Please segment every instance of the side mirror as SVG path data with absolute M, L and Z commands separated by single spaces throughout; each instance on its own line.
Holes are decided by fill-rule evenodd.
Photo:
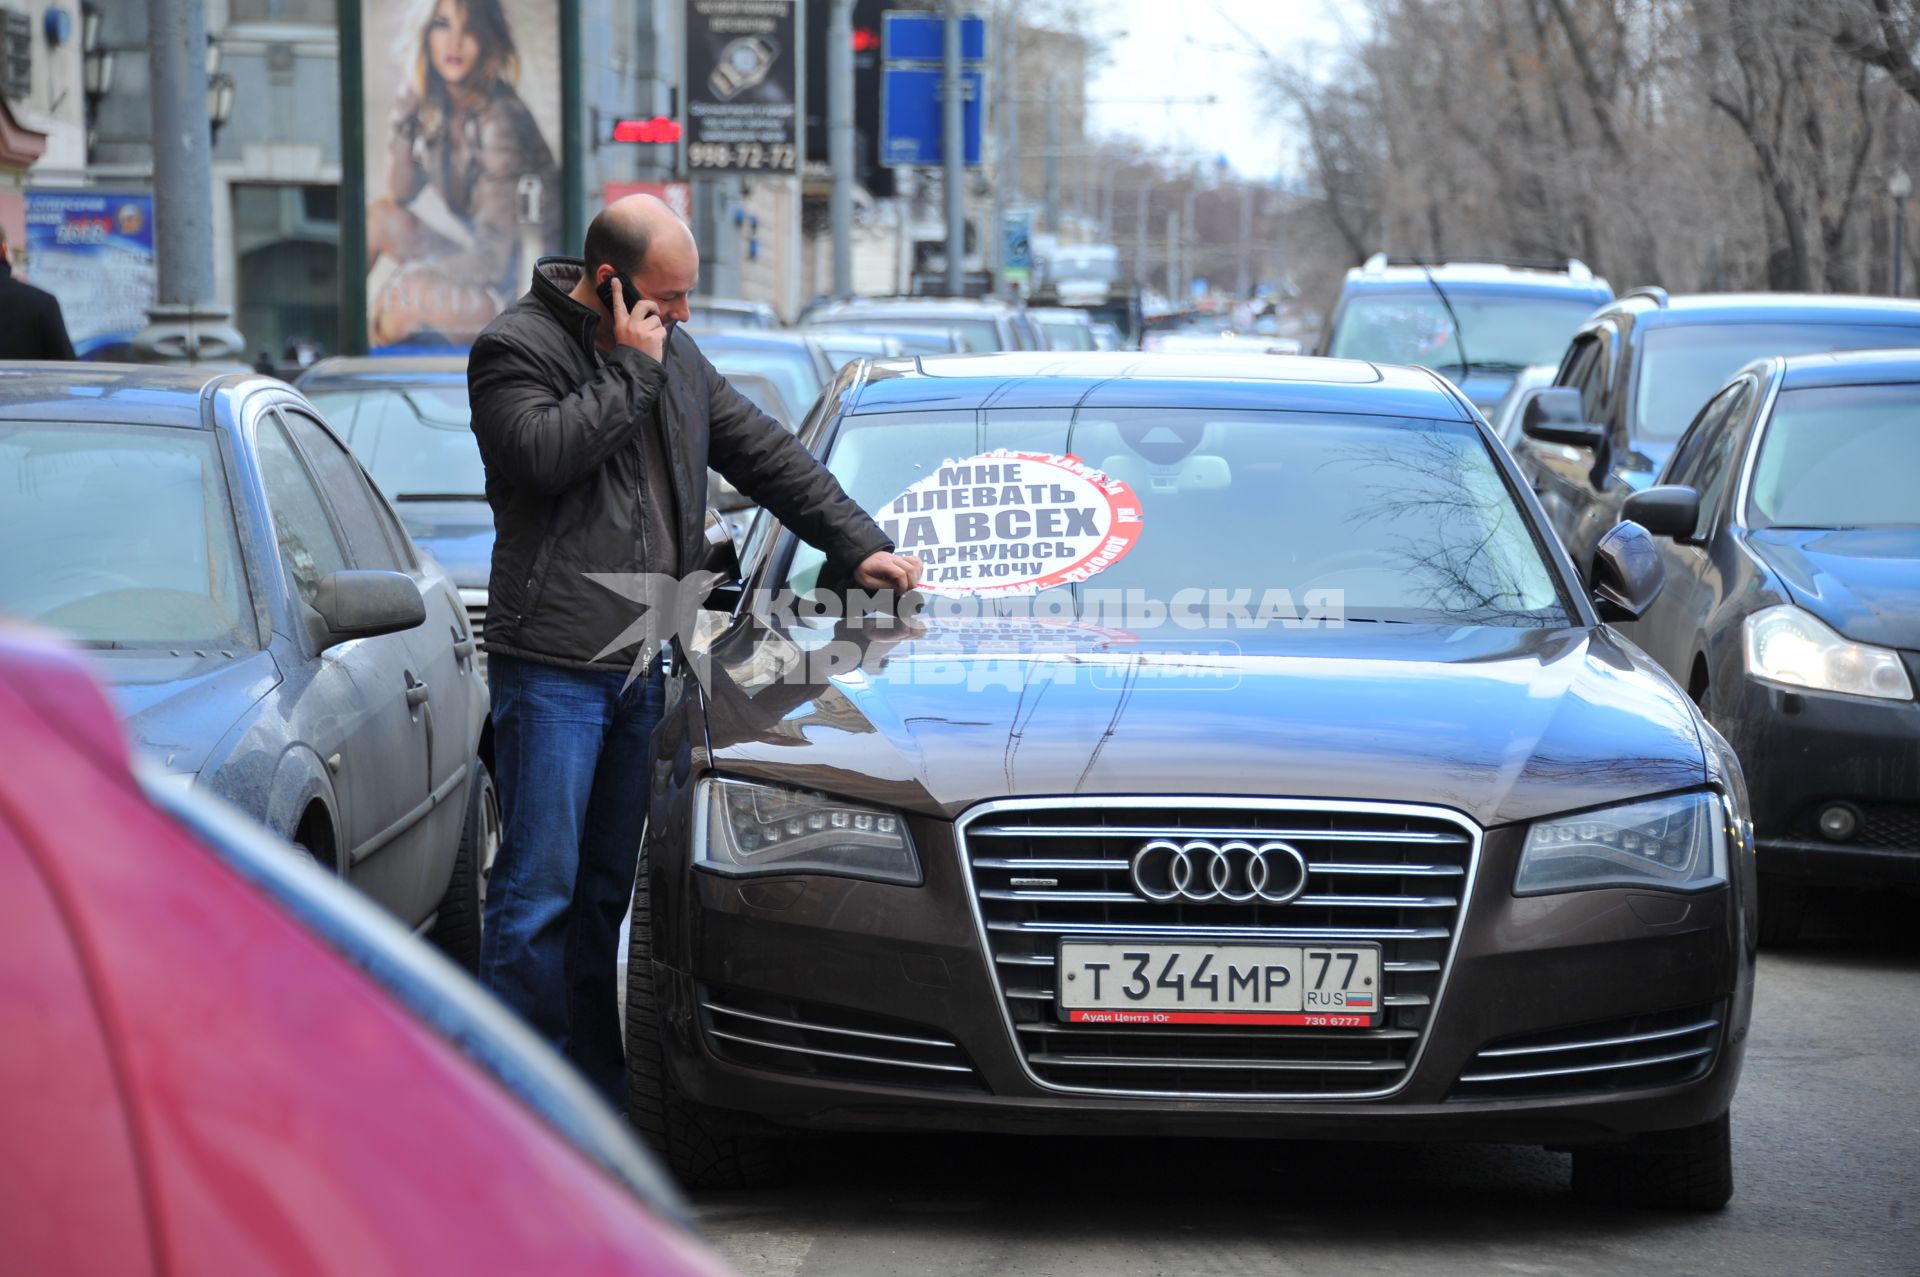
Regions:
M 1700 500 L 1696 489 L 1681 485 L 1662 485 L 1648 488 L 1627 498 L 1622 508 L 1621 520 L 1637 523 L 1655 536 L 1663 536 L 1682 541 L 1690 540 L 1698 524 Z
M 715 509 L 708 508 L 705 515 L 704 536 L 705 545 L 701 568 L 722 578 L 709 593 L 703 603 L 704 609 L 731 613 L 736 609 L 744 592 L 741 566 L 729 527 Z
M 1535 391 L 1522 410 L 1522 434 L 1542 441 L 1598 450 L 1606 440 L 1605 426 L 1584 420 L 1584 409 L 1579 391 L 1571 387 L 1551 386 Z
M 343 570 L 332 573 L 318 583 L 312 608 L 321 623 L 316 637 L 321 650 L 352 640 L 407 630 L 424 623 L 426 616 L 424 601 L 416 583 L 404 573 L 381 570 Z
M 1664 582 L 1664 567 L 1653 534 L 1636 522 L 1619 522 L 1602 537 L 1596 548 L 1588 585 L 1602 619 L 1608 621 L 1638 619 L 1657 597 Z

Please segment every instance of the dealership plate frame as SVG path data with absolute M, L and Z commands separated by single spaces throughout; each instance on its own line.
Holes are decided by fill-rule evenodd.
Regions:
M 1416 1076 L 1442 1012 L 1478 878 L 1484 833 L 1478 824 L 1456 810 L 1438 806 L 1392 802 L 1195 795 L 1132 795 L 1106 796 L 1040 796 L 989 800 L 968 808 L 955 820 L 955 843 L 979 949 L 1012 1053 L 1029 1083 L 1047 1093 L 1141 1100 L 1215 1100 L 1226 1102 L 1340 1103 L 1391 1098 L 1407 1087 Z M 1424 1028 L 1397 1081 L 1384 1088 L 1336 1092 L 1163 1090 L 1069 1085 L 1048 1081 L 1036 1072 L 1022 1047 L 1011 1013 L 981 904 L 966 833 L 969 826 L 987 817 L 1011 813 L 1130 809 L 1231 811 L 1235 810 L 1288 811 L 1412 817 L 1455 825 L 1469 839 L 1465 870 L 1446 950 Z M 1301 937 L 1338 943 L 1345 938 L 1337 930 L 1322 936 Z M 1098 931 L 1089 931 L 1082 939 L 1098 938 Z

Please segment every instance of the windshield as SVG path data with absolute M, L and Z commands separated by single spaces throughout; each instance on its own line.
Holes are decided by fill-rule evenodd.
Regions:
M 1920 326 L 1817 323 L 1788 324 L 1724 324 L 1654 328 L 1646 334 L 1640 357 L 1630 438 L 1667 443 L 1678 439 L 1709 398 L 1742 367 L 1756 358 L 1846 350 L 1920 346 Z
M 795 412 L 804 413 L 820 395 L 823 386 L 809 352 L 802 348 L 744 348 L 723 347 L 705 352 L 717 370 L 724 376 L 747 374 L 763 377 L 774 383 L 783 397 Z
M 840 318 L 827 318 L 812 322 L 818 325 L 892 334 L 901 332 L 954 333 L 959 335 L 969 352 L 997 352 L 1008 348 L 1003 342 L 997 322 L 989 317 L 968 317 L 958 314 L 920 316 L 898 315 Z
M 954 540 L 1000 542 L 987 548 L 939 543 L 934 525 L 901 513 L 925 495 L 896 502 L 911 486 L 943 481 L 955 461 L 999 449 L 1081 462 L 1126 485 L 1125 503 L 1137 509 L 1137 532 L 1125 556 L 1085 582 L 1107 594 L 1138 590 L 1147 599 L 1167 601 L 1184 591 L 1248 592 L 1255 603 L 1271 591 L 1340 591 L 1348 620 L 1521 624 L 1565 624 L 1554 578 L 1524 517 L 1472 424 L 1350 415 L 1153 409 L 990 411 L 957 418 L 934 412 L 852 416 L 841 422 L 828 466 L 855 501 L 887 525 L 903 553 L 921 553 L 929 562 L 929 584 L 941 585 L 952 565 L 993 557 L 1038 561 L 1088 520 L 1067 512 L 1012 511 L 1032 498 L 1035 474 L 950 494 L 958 521 L 960 505 L 1004 507 L 1008 531 L 970 539 L 963 525 Z M 804 595 L 816 585 L 823 557 L 800 545 L 788 575 L 788 587 Z M 999 528 L 1002 513 L 975 517 L 980 528 Z M 1072 599 L 1083 602 L 1083 587 L 1068 586 Z
M 178 428 L 0 422 L 0 591 L 0 612 L 64 632 L 97 646 L 253 647 L 256 634 L 224 473 L 213 432 Z
M 1416 292 L 1356 295 L 1345 304 L 1329 351 L 1330 355 L 1386 363 L 1426 365 L 1440 370 L 1459 369 L 1469 360 L 1474 367 L 1513 370 L 1532 364 L 1556 363 L 1580 325 L 1596 307 L 1591 299 L 1560 296 L 1477 293 L 1441 282 L 1462 331 L 1457 334 L 1446 304 L 1430 287 Z
M 1821 529 L 1920 525 L 1920 429 L 1920 384 L 1806 388 L 1782 392 L 1762 436 L 1750 494 L 1749 520 L 1754 527 L 1780 526 Z
M 1097 348 L 1090 325 L 1084 321 L 1073 317 L 1041 315 L 1035 314 L 1033 319 L 1044 330 L 1049 349 L 1059 351 L 1089 351 Z
M 484 468 L 471 425 L 465 384 L 447 381 L 410 387 L 386 387 L 307 391 L 307 396 L 343 437 L 389 500 L 419 499 L 423 497 L 480 498 L 484 495 Z
M 767 378 L 745 374 L 736 374 L 728 378 L 729 385 L 762 412 L 771 417 L 791 431 L 796 423 L 792 420 L 790 407 L 780 401 L 778 389 Z

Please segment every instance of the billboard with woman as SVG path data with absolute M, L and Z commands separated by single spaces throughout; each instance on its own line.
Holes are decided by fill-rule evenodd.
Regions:
M 550 0 L 384 0 L 361 5 L 367 253 L 366 299 L 369 348 L 375 351 L 464 348 L 505 305 L 524 291 L 535 257 L 559 248 L 561 196 L 558 165 L 560 78 L 558 6 Z

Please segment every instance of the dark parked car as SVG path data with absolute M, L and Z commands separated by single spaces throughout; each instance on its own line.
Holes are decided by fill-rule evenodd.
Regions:
M 1483 413 L 1490 413 L 1519 371 L 1530 365 L 1556 361 L 1588 315 L 1614 297 L 1610 285 L 1574 259 L 1428 258 L 1377 255 L 1349 272 L 1319 350 L 1326 355 L 1429 366 L 1450 376 Z
M 1675 539 L 1662 545 L 1667 587 L 1643 617 L 1622 628 L 1695 696 L 1706 716 L 1737 749 L 1753 789 L 1763 940 L 1790 942 L 1800 930 L 1805 884 L 1920 885 L 1920 603 L 1920 350 L 1772 358 L 1751 364 L 1706 403 L 1676 447 L 1659 479 L 1699 493 L 1696 519 L 1681 504 L 1670 516 Z M 1629 501 L 1627 514 L 1658 522 L 1644 507 L 1663 500 L 1663 488 Z
M 76 656 L 40 636 L 0 627 L 0 901 L 0 988 L 6 989 L 6 1037 L 0 1053 L 0 1143 L 10 1159 L 0 1213 L 8 1272 L 26 1274 L 219 1274 L 588 1272 L 656 1277 L 719 1277 L 725 1269 L 686 1232 L 680 1196 L 620 1122 L 560 1059 L 502 1008 L 387 918 L 225 806 L 133 768 L 114 714 Z
M 1625 524 L 1607 540 L 1590 581 L 1578 580 L 1510 459 L 1456 388 L 1429 371 L 1321 359 L 1047 354 L 858 363 L 843 373 L 804 436 L 854 497 L 928 563 L 929 606 L 907 623 L 885 614 L 834 620 L 822 559 L 763 515 L 746 545 L 745 596 L 708 651 L 704 680 L 684 674 L 661 734 L 628 966 L 630 1112 L 682 1174 L 714 1183 L 757 1173 L 766 1131 L 867 1128 L 1287 1137 L 1432 1137 L 1573 1146 L 1575 1188 L 1597 1198 L 1712 1209 L 1732 1191 L 1728 1115 L 1746 1039 L 1753 976 L 1751 848 L 1738 761 L 1673 680 L 1604 623 L 1642 609 L 1659 584 L 1653 537 Z
M 397 511 L 418 546 L 442 564 L 456 585 L 475 637 L 483 633 L 489 601 L 489 575 L 495 531 L 492 511 L 486 499 L 484 467 L 471 429 L 464 355 L 327 359 L 302 376 L 298 386 L 358 456 Z M 786 397 L 803 391 L 817 372 L 816 357 L 806 346 L 787 342 L 774 348 L 779 379 L 738 370 L 728 374 L 730 383 L 758 407 L 792 430 L 802 411 Z M 743 531 L 755 508 L 715 472 L 709 472 L 709 499 L 736 535 Z M 796 349 L 804 362 L 795 368 L 791 362 Z M 484 678 L 485 653 L 476 658 Z M 701 345 L 723 344 L 710 336 Z
M 484 469 L 470 428 L 465 355 L 362 358 L 340 357 L 320 361 L 295 383 L 354 452 L 397 511 L 417 546 L 440 563 L 454 582 L 476 637 L 483 631 L 488 599 L 488 579 L 495 528 L 484 490 Z M 484 676 L 485 654 L 477 658 Z
M 141 366 L 0 364 L 0 612 L 67 633 L 91 651 L 140 748 L 177 786 L 203 788 L 237 805 L 470 966 L 477 960 L 481 895 L 499 825 L 492 784 L 481 756 L 487 701 L 468 618 L 444 569 L 417 552 L 391 507 L 309 402 L 277 379 Z
M 1521 404 L 1522 436 L 1513 449 L 1575 564 L 1585 565 L 1599 539 L 1617 522 L 1625 498 L 1650 484 L 1701 405 L 1741 367 L 1761 356 L 1920 345 L 1920 303 L 1873 297 L 1719 294 L 1671 297 L 1658 288 L 1642 288 L 1595 313 L 1566 348 L 1553 384 Z

